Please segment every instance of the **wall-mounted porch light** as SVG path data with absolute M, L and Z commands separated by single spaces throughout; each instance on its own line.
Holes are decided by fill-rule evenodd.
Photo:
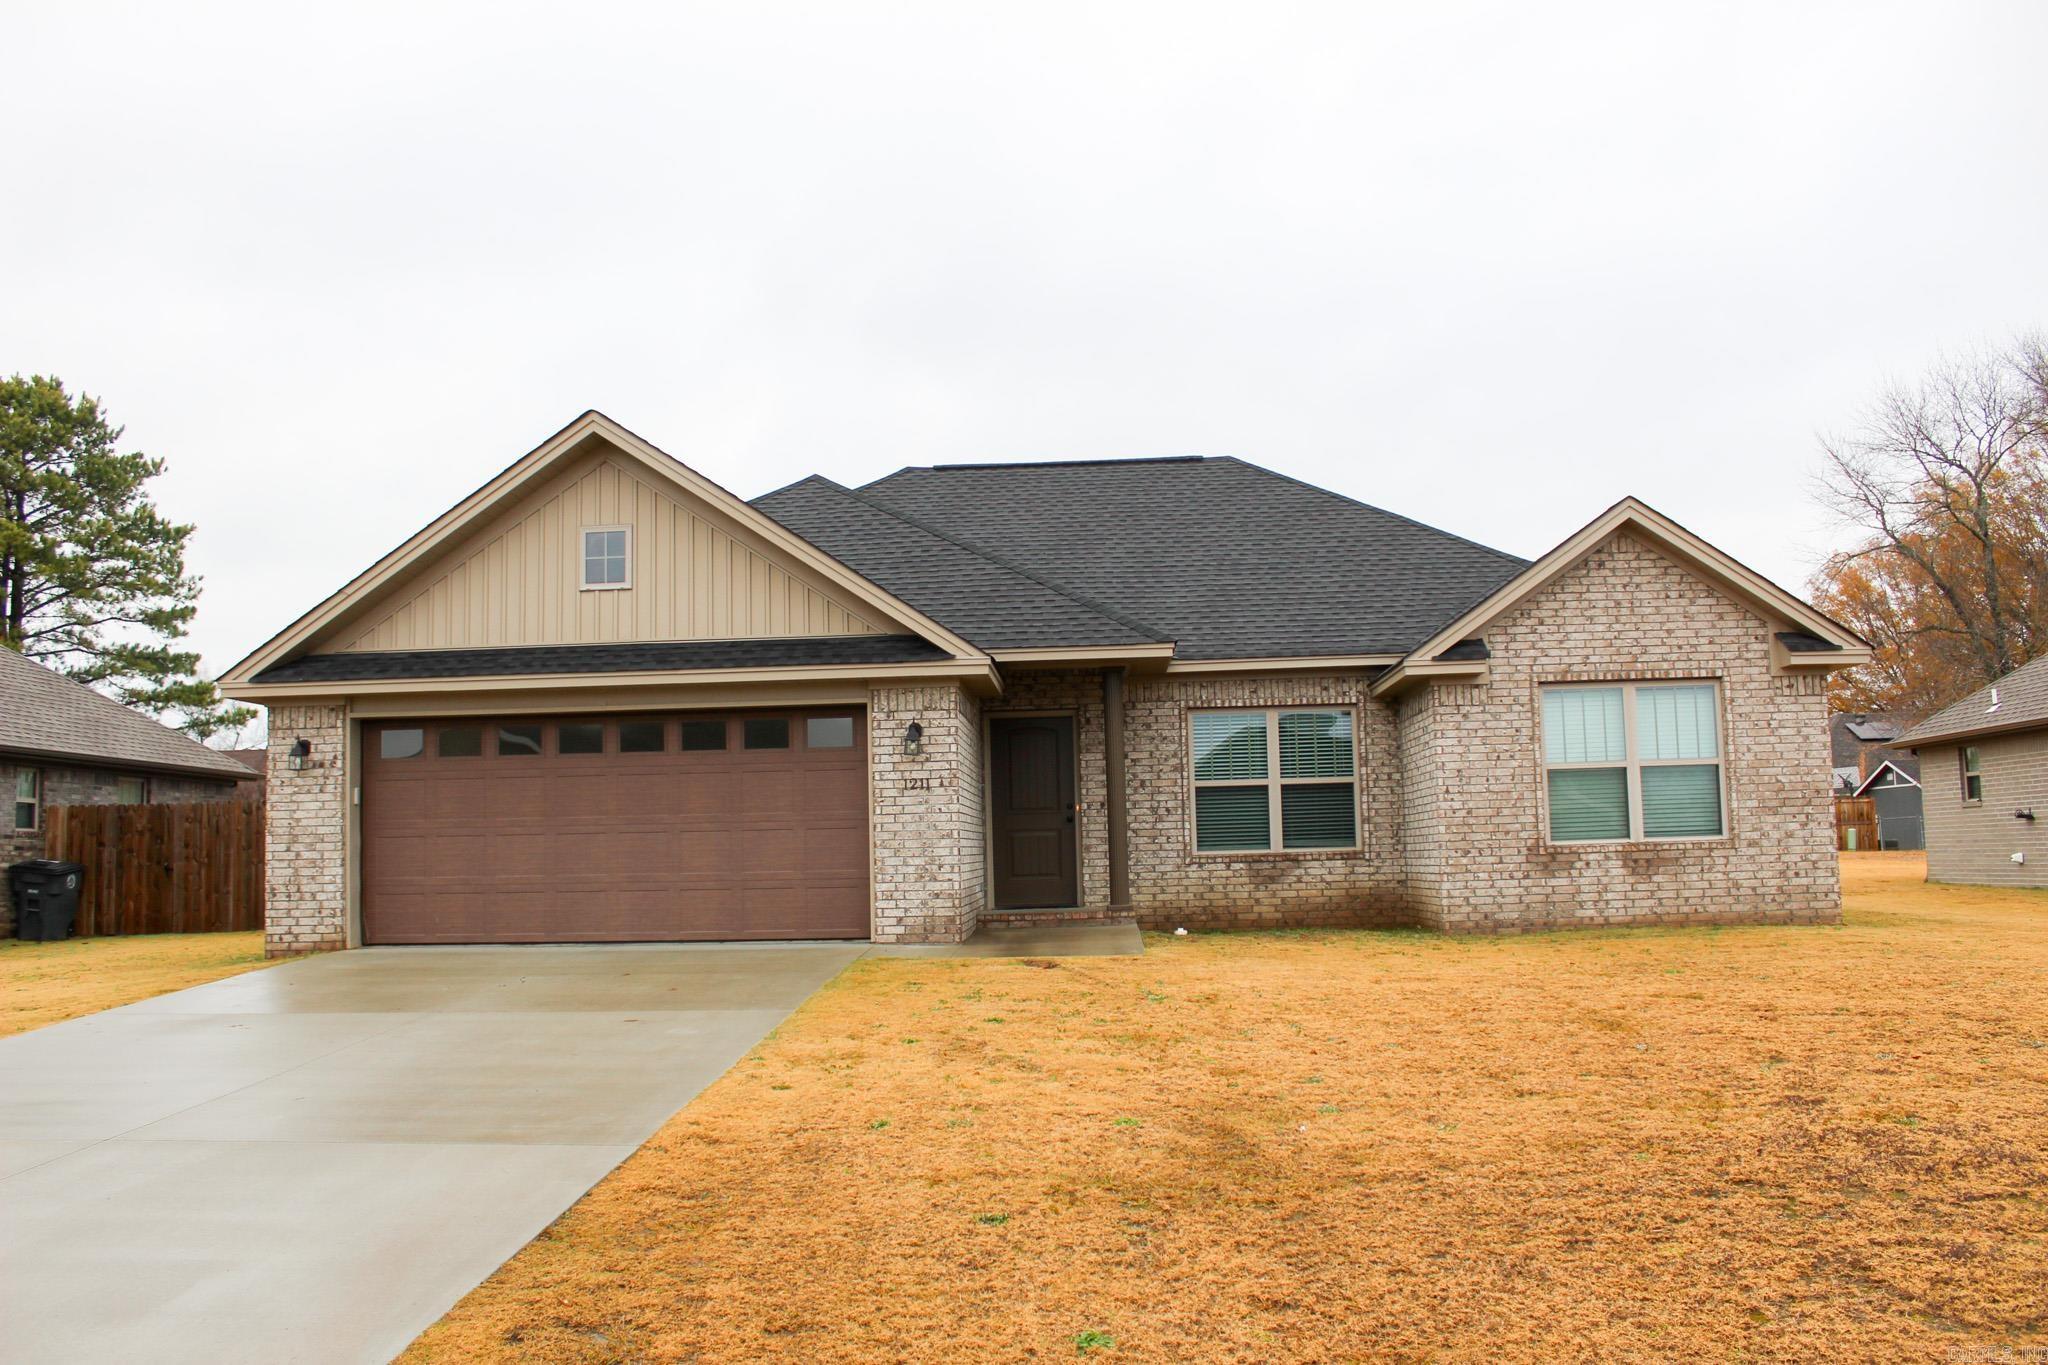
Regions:
M 911 721 L 904 732 L 904 753 L 910 757 L 919 757 L 922 752 L 923 727 L 918 721 Z
M 311 752 L 311 744 L 309 739 L 301 737 L 294 742 L 289 751 L 288 762 L 291 770 L 298 771 L 305 769 Z

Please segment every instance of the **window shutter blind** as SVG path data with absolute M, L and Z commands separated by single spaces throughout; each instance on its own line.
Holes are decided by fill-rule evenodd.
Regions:
M 1641 771 L 1644 834 L 1647 838 L 1708 837 L 1722 834 L 1719 766 L 1711 765 L 1646 767 Z
M 1618 688 L 1571 688 L 1550 688 L 1543 693 L 1543 725 L 1547 763 L 1556 763 L 1626 762 L 1627 754 L 1622 690 Z
M 1279 748 L 1282 779 L 1352 776 L 1354 771 L 1352 716 L 1347 712 L 1289 712 L 1279 716 Z
M 1197 781 L 1264 779 L 1267 775 L 1267 744 L 1266 717 L 1263 713 L 1199 712 L 1192 716 L 1194 772 Z
M 1285 786 L 1282 790 L 1283 847 L 1290 849 L 1327 848 L 1348 848 L 1356 844 L 1355 805 L 1352 786 L 1348 783 Z
M 1196 788 L 1196 843 L 1198 851 L 1263 850 L 1271 848 L 1268 787 Z
M 1548 775 L 1549 814 L 1551 839 L 1559 841 L 1625 839 L 1629 836 L 1627 770 L 1622 768 L 1551 770 Z
M 1715 712 L 1715 689 L 1710 685 L 1683 685 L 1675 686 L 1639 686 L 1635 695 L 1641 759 L 1649 760 L 1710 759 L 1718 757 L 1717 718 Z

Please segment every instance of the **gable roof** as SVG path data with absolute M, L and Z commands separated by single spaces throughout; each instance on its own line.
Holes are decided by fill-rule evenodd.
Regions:
M 1902 747 L 1914 747 L 1933 742 L 1990 733 L 2048 727 L 2048 655 L 2027 664 L 1941 710 L 1916 725 L 1896 742 Z
M 1519 605 L 1615 535 L 1624 530 L 1769 616 L 1793 626 L 1774 637 L 1788 664 L 1803 668 L 1839 668 L 1867 661 L 1871 646 L 1862 637 L 1634 497 L 1625 497 L 1523 570 L 1476 599 L 1407 653 L 1407 657 L 1374 682 L 1374 692 L 1390 691 L 1425 673 L 1478 669 L 1480 664 L 1457 654 L 1464 642 L 1483 637 L 1486 625 Z
M 1862 796 L 1879 782 L 1880 777 L 1885 773 L 1890 772 L 1905 780 L 1907 784 L 1917 788 L 1921 785 L 1916 773 L 1908 772 L 1898 761 L 1886 759 L 1875 766 L 1855 788 L 1852 794 L 1858 797 Z
M 1165 637 L 1003 560 L 820 476 L 812 476 L 754 500 L 752 504 L 878 584 L 949 625 L 985 650 L 1165 642 Z
M 1474 597 L 1515 576 L 1525 561 L 1230 456 L 957 466 L 907 468 L 854 491 L 862 501 L 1027 577 L 1064 598 L 1175 645 L 1177 660 L 1212 660 L 1400 654 Z M 937 564 L 873 562 L 878 573 L 895 572 L 903 596 L 930 602 L 938 615 L 946 588 Z M 855 530 L 811 516 L 804 534 L 857 567 L 868 550 Z M 1018 645 L 1055 646 L 1070 643 L 1051 613 L 1012 622 Z M 780 495 L 771 495 L 763 509 L 781 516 Z
M 603 441 L 687 493 L 707 503 L 762 536 L 776 550 L 826 579 L 844 592 L 959 657 L 979 659 L 981 651 L 951 629 L 859 575 L 816 546 L 601 413 L 591 410 L 577 418 L 446 512 L 228 670 L 222 682 L 237 686 L 253 682 L 258 674 L 303 652 L 325 630 L 407 571 L 449 545 L 595 439 Z
M 216 751 L 12 650 L 0 646 L 0 752 L 41 759 L 74 760 L 84 765 L 168 772 L 231 781 L 252 779 L 252 771 L 227 754 Z

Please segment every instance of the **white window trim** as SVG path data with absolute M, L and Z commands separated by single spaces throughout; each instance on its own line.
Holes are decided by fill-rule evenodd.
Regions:
M 1539 783 L 1539 804 L 1544 843 L 1561 847 L 1636 844 L 1714 843 L 1732 838 L 1732 816 L 1728 794 L 1728 766 L 1723 691 L 1718 678 L 1675 679 L 1616 680 L 1540 684 L 1536 701 L 1538 728 L 1538 756 L 1542 777 Z M 1543 694 L 1552 691 L 1581 690 L 1609 690 L 1622 689 L 1626 760 L 1552 764 L 1547 757 L 1547 737 L 1543 733 Z M 1713 687 L 1717 750 L 1713 758 L 1646 760 L 1638 756 L 1636 694 L 1638 687 L 1704 686 Z M 1552 837 L 1548 806 L 1548 772 L 1555 770 L 1603 770 L 1625 768 L 1630 832 L 1625 838 L 1568 840 Z M 1712 835 L 1648 836 L 1643 833 L 1641 770 L 1645 768 L 1704 766 L 1711 762 L 1717 771 L 1722 832 Z
M 581 591 L 616 591 L 631 589 L 633 577 L 633 528 L 630 524 L 584 525 L 579 536 L 578 572 Z M 589 561 L 588 538 L 593 533 L 623 532 L 624 536 L 624 579 L 616 583 L 591 583 L 587 579 Z
M 17 770 L 15 794 L 9 808 L 9 827 L 15 832 L 34 832 L 41 829 L 42 788 L 42 775 L 40 769 L 24 767 Z M 26 826 L 20 825 L 15 818 L 18 807 L 25 803 L 33 809 L 32 823 Z M 31 780 L 32 793 L 25 798 L 20 795 L 20 775 L 27 775 Z
M 1960 745 L 1958 749 L 1959 777 L 1961 804 L 1976 806 L 1983 804 L 1983 776 L 1981 747 L 1972 745 Z M 1977 778 L 1978 792 L 1974 797 L 1970 793 L 1970 780 L 1973 776 Z M 1977 755 L 1977 766 L 1973 769 L 1970 764 L 1970 757 L 1973 753 Z
M 1362 851 L 1364 830 L 1358 790 L 1363 767 L 1360 754 L 1361 727 L 1357 708 L 1349 705 L 1262 707 L 1192 707 L 1186 712 L 1183 747 L 1189 766 L 1189 795 L 1187 813 L 1187 835 L 1192 856 L 1205 859 L 1288 856 L 1295 857 L 1337 856 Z M 1266 719 L 1267 777 L 1256 779 L 1199 779 L 1194 776 L 1193 729 L 1196 714 L 1223 714 L 1263 715 Z M 1279 717 L 1284 714 L 1326 714 L 1336 712 L 1348 715 L 1352 722 L 1353 772 L 1348 778 L 1324 778 L 1284 779 L 1280 777 Z M 1269 847 L 1262 849 L 1203 849 L 1199 847 L 1196 791 L 1209 788 L 1268 787 Z M 1285 848 L 1281 791 L 1285 786 L 1349 786 L 1352 798 L 1354 841 L 1351 845 L 1308 848 Z

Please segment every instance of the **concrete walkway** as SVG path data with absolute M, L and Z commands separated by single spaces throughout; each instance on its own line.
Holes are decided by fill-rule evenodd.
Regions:
M 309 958 L 0 1040 L 0 1363 L 382 1363 L 547 1225 L 829 979 L 863 954 L 930 956 L 1102 955 L 1143 951 L 1131 926 L 1079 925 L 992 930 L 953 948 L 886 949 L 857 944 L 598 946 L 375 949 Z

